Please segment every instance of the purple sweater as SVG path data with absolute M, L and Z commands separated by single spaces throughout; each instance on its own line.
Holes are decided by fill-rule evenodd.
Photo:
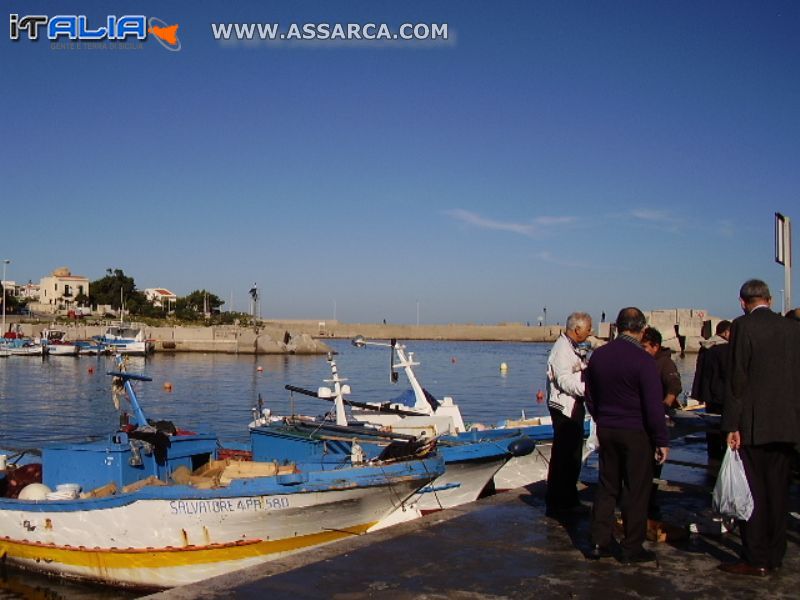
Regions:
M 594 351 L 588 364 L 586 384 L 586 405 L 599 427 L 604 428 L 646 431 L 656 447 L 665 447 L 670 443 L 666 425 L 661 382 L 655 360 L 630 338 L 623 336 Z

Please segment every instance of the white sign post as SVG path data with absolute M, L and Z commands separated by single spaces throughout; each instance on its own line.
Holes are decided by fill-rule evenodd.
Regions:
M 791 297 L 791 267 L 792 259 L 791 236 L 791 219 L 779 213 L 775 213 L 775 261 L 784 266 L 784 300 L 783 313 L 792 308 Z

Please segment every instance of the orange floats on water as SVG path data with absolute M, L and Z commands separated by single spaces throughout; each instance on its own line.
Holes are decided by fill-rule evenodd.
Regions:
M 544 399 L 544 395 L 543 390 L 539 389 L 536 394 L 536 400 L 539 404 L 543 403 Z
M 93 367 L 89 367 L 87 370 L 89 374 L 93 374 L 94 373 L 94 369 Z
M 170 382 L 164 382 L 163 386 L 164 390 L 171 392 L 173 388 L 173 384 Z
M 262 366 L 258 366 L 257 368 L 257 372 L 263 372 L 263 368 Z

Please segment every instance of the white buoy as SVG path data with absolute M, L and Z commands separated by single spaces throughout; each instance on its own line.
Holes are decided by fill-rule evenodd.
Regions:
M 506 372 L 508 369 L 508 365 L 504 362 L 503 361 L 500 365 L 500 371 L 502 372 Z

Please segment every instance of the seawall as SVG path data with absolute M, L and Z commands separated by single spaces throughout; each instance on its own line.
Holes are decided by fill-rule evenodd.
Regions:
M 325 354 L 330 351 L 325 339 L 351 339 L 359 335 L 373 339 L 472 341 L 487 342 L 553 342 L 564 328 L 559 325 L 530 326 L 524 323 L 478 324 L 429 324 L 417 325 L 382 323 L 344 323 L 334 320 L 271 320 L 262 322 L 257 329 L 234 326 L 143 326 L 146 338 L 154 340 L 157 351 L 218 352 L 236 354 Z M 665 346 L 675 351 L 697 352 L 702 340 L 710 335 L 719 319 L 707 316 L 706 311 L 694 309 L 649 310 L 646 314 L 649 324 L 661 330 Z M 68 339 L 89 339 L 93 336 L 102 334 L 106 326 L 78 323 L 58 327 L 68 329 Z M 20 324 L 23 331 L 27 336 L 38 337 L 46 322 Z M 595 331 L 599 340 L 608 340 L 610 333 L 610 323 L 595 323 Z

